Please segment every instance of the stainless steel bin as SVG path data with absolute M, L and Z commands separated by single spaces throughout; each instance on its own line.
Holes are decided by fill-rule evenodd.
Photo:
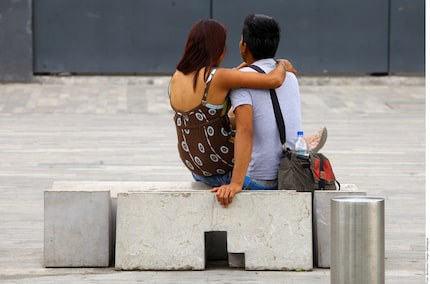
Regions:
M 385 284 L 385 235 L 384 212 L 384 199 L 380 197 L 362 196 L 344 196 L 331 199 L 331 235 L 330 239 L 331 253 L 331 284 Z

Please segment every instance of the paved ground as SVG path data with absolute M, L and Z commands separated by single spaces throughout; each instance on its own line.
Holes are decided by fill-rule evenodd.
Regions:
M 320 269 L 309 272 L 252 272 L 228 269 L 214 269 L 198 272 L 120 272 L 113 269 L 44 269 L 43 264 L 43 190 L 51 187 L 54 181 L 92 180 L 133 181 L 190 180 L 190 176 L 180 162 L 176 152 L 176 138 L 166 92 L 169 77 L 39 77 L 31 84 L 0 84 L 0 283 L 268 283 L 330 283 L 330 270 Z M 354 183 L 361 189 L 367 190 L 369 195 L 385 197 L 386 245 L 386 283 L 425 283 L 425 86 L 423 77 L 339 78 L 305 78 L 300 78 L 305 133 L 311 133 L 321 125 L 327 125 L 330 136 L 323 151 L 331 159 L 338 178 L 342 183 Z

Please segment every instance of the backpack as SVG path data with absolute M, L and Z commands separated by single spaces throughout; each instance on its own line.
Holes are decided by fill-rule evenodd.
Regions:
M 302 192 L 317 190 L 340 190 L 340 184 L 336 179 L 329 159 L 323 154 L 310 152 L 308 158 L 306 157 L 296 155 L 295 151 L 287 149 L 283 154 L 278 172 L 278 189 L 285 190 L 294 190 Z

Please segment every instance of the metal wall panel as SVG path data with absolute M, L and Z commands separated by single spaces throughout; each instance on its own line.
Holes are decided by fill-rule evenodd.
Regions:
M 2 0 L 0 3 L 0 81 L 8 81 L 12 82 L 25 81 L 30 81 L 33 75 L 32 64 L 32 30 L 31 25 L 32 21 L 31 12 L 31 0 L 24 0 L 8 1 Z
M 227 67 L 235 66 L 241 61 L 237 46 L 239 41 L 243 19 L 249 13 L 263 13 L 274 17 L 280 23 L 282 31 L 280 46 L 277 57 L 289 58 L 302 74 L 351 74 L 424 72 L 424 18 L 424 0 L 326 0 L 303 0 L 299 1 L 285 0 L 159 0 L 155 1 L 131 0 L 0 0 L 0 14 L 2 18 L 0 33 L 0 80 L 29 78 L 33 73 L 59 73 L 63 72 L 99 74 L 138 74 L 171 73 L 182 54 L 186 38 L 190 28 L 198 19 L 212 17 L 224 23 L 228 29 L 228 53 L 223 65 Z M 30 23 L 32 1 L 33 5 L 33 34 Z M 34 43 L 32 54 L 31 41 L 32 35 Z M 34 53 L 34 67 L 30 66 Z
M 390 48 L 390 73 L 425 72 L 425 5 L 424 0 L 391 0 Z
M 246 15 L 252 13 L 262 13 L 273 17 L 281 24 L 281 40 L 277 57 L 290 59 L 302 74 L 369 73 L 388 73 L 388 22 L 389 0 L 330 0 L 326 1 L 314 0 L 302 0 L 298 1 L 288 0 L 238 0 L 234 1 L 224 0 L 213 0 L 213 17 L 226 25 L 228 29 L 228 47 L 229 53 L 224 62 L 225 66 L 233 66 L 240 62 L 238 46 L 243 20 Z
M 107 73 L 172 73 L 183 52 L 185 41 L 190 28 L 198 19 L 210 17 L 210 2 L 201 0 L 161 0 L 153 1 L 131 0 L 124 1 L 120 0 L 34 0 L 34 25 L 35 73 L 57 73 L 61 72 L 92 73 L 102 74 Z

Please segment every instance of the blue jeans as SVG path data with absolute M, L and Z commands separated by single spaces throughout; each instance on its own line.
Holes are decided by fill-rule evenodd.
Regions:
M 263 180 L 253 179 L 247 176 L 246 175 L 242 189 L 245 190 L 277 190 L 278 188 L 277 180 L 267 181 Z M 213 187 L 218 187 L 222 185 L 230 183 L 232 173 L 230 172 L 223 175 L 209 176 L 210 177 L 200 176 L 195 174 L 191 174 L 196 181 L 201 182 Z

